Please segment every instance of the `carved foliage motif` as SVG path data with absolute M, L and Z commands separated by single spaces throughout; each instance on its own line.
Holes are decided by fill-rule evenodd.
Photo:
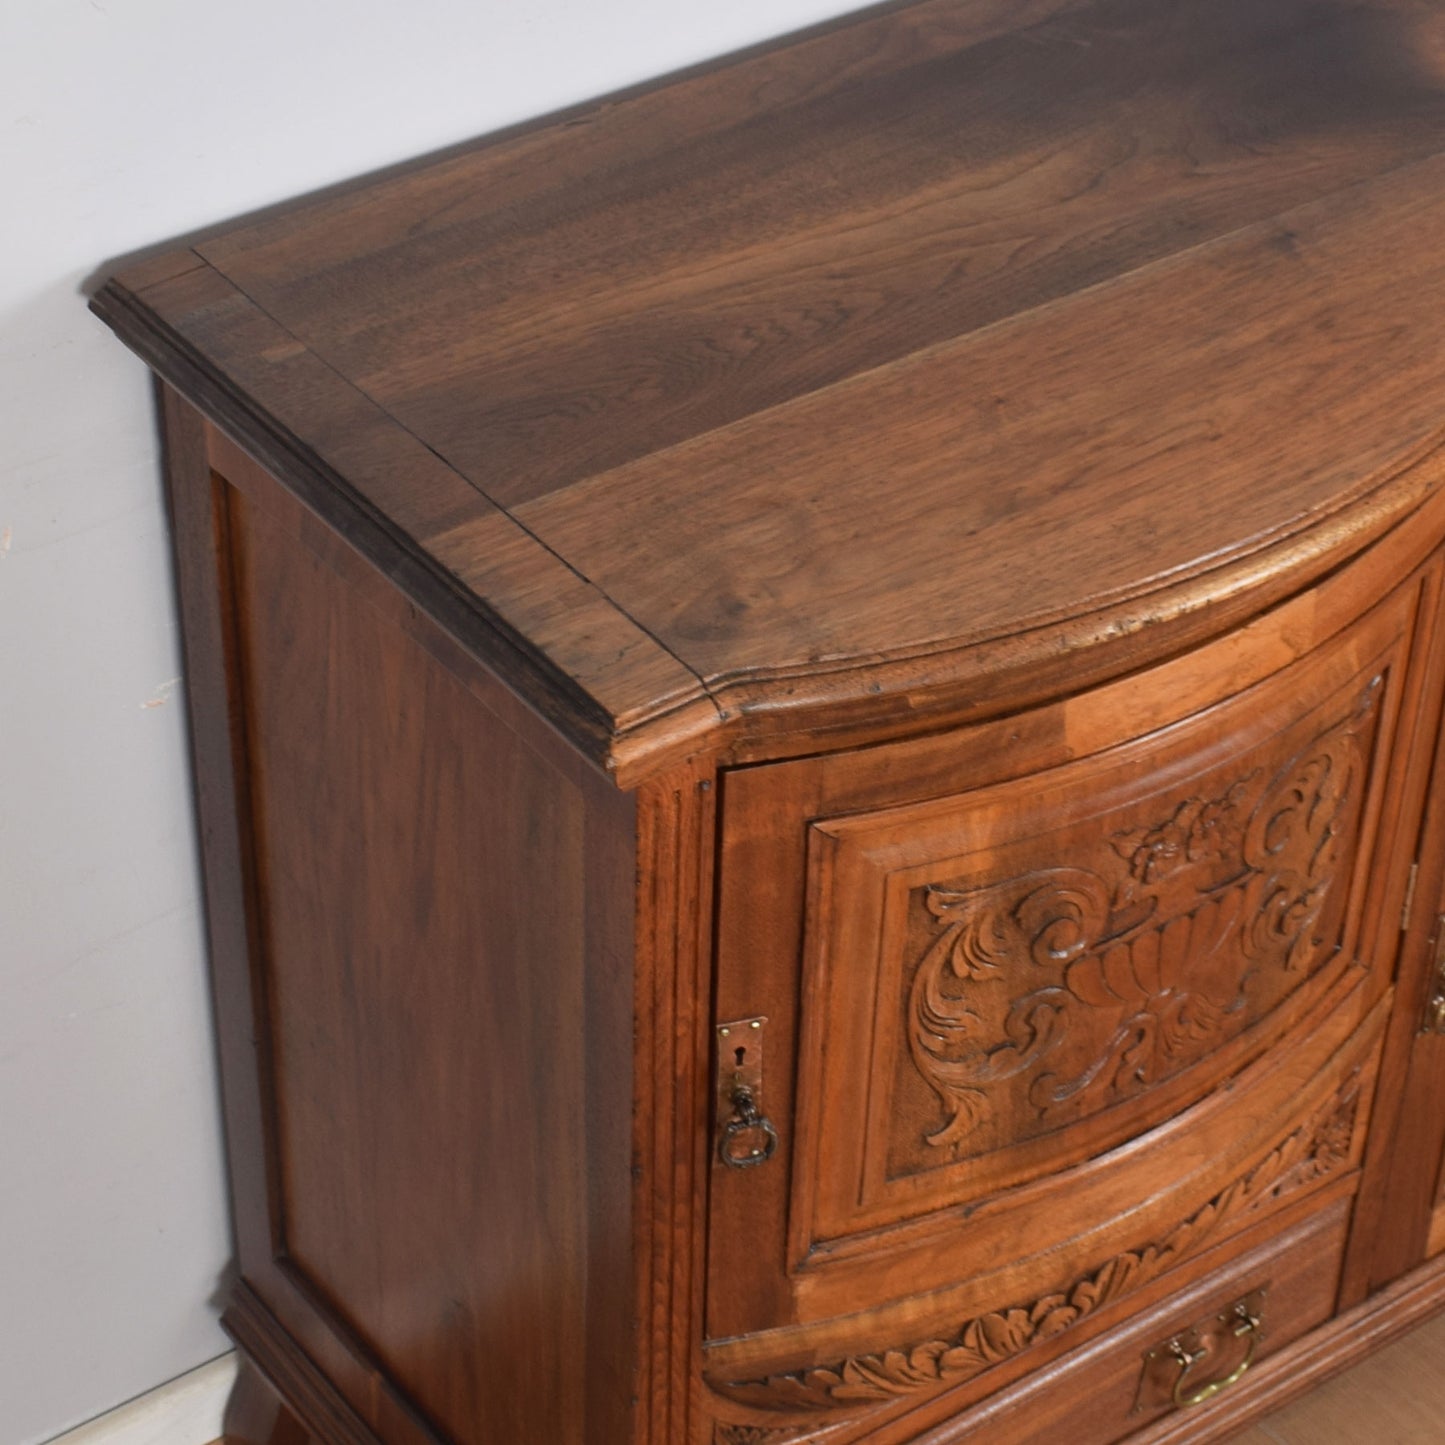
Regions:
M 943 1104 L 944 1122 L 924 1135 L 934 1148 L 985 1150 L 1098 1110 L 1179 1071 L 1260 1019 L 1328 956 L 1321 928 L 1333 885 L 1342 876 L 1362 805 L 1368 734 L 1380 685 L 1377 677 L 1344 720 L 1317 736 L 1271 775 L 1260 767 L 1217 789 L 1182 799 L 1154 823 L 1101 836 L 1098 855 L 1085 866 L 1061 866 L 964 889 L 933 885 L 915 893 L 929 934 L 905 1004 L 911 1063 Z
M 947 1336 L 844 1359 L 838 1363 L 711 1387 L 738 1404 L 769 1411 L 850 1411 L 956 1385 L 1046 1339 L 1155 1278 L 1213 1242 L 1224 1225 L 1303 1186 L 1325 1178 L 1348 1165 L 1361 1095 L 1361 1068 L 1356 1068 L 1321 1107 L 1242 1177 L 1232 1182 L 1160 1241 L 1114 1257 L 1061 1292 L 973 1318 Z
M 798 1431 L 791 1429 L 774 1429 L 744 1424 L 718 1424 L 714 1435 L 715 1445 L 781 1445 L 785 1442 L 798 1439 Z

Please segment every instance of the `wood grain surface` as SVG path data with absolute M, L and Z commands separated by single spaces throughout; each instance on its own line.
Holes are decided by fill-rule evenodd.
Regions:
M 368 1429 L 398 1445 L 438 1432 L 461 1439 L 482 1412 L 509 1438 L 622 1439 L 630 1433 L 631 1398 L 612 1387 L 633 1372 L 632 1081 L 613 1041 L 630 1039 L 634 804 L 463 655 L 229 442 L 210 433 L 208 488 L 186 487 L 190 513 L 215 500 L 230 674 L 219 693 L 213 667 L 195 679 L 199 731 L 214 745 L 225 724 L 246 764 L 234 796 L 245 841 L 243 907 L 216 919 L 215 975 L 233 1039 L 228 1078 L 241 1268 L 286 1329 L 307 1344 Z M 203 821 L 213 871 L 224 863 L 226 778 L 206 775 Z M 303 1386 L 343 1421 L 347 1411 L 319 1386 Z M 177 446 L 177 470 L 200 459 Z
M 200 253 L 504 506 L 514 504 L 1129 269 L 1437 146 L 1445 114 L 1436 78 L 1414 47 L 1409 13 L 1256 0 L 1186 6 L 1105 0 L 998 33 L 968 5 L 897 11 L 734 75 L 725 104 L 666 132 L 681 96 L 648 98 L 626 120 L 637 145 L 607 146 L 622 125 L 606 114 L 530 153 L 521 176 L 498 155 L 459 178 L 425 175 L 397 191 L 376 222 L 346 205 L 273 242 L 246 230 L 199 246 Z M 865 61 L 839 69 L 843 47 L 863 49 Z
M 1423 0 L 1031 0 L 931 0 L 867 12 L 812 34 L 214 234 L 124 274 L 95 299 L 107 320 L 322 510 L 351 511 L 352 530 L 567 735 L 629 782 L 702 745 L 751 758 L 789 749 L 812 728 L 853 740 L 980 715 L 1001 705 L 980 677 L 1045 698 L 1071 677 L 1114 675 L 1229 624 L 1228 601 L 1255 606 L 1320 574 L 1405 514 L 1438 479 L 1397 475 L 1439 439 L 1445 273 L 1439 245 L 1445 117 L 1445 14 Z

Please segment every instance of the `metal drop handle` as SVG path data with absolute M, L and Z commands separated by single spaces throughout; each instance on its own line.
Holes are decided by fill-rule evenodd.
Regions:
M 734 1115 L 724 1126 L 719 1146 L 719 1155 L 722 1163 L 730 1168 L 743 1169 L 760 1166 L 772 1158 L 777 1149 L 779 1138 L 776 1128 L 758 1109 L 752 1090 L 746 1085 L 738 1084 L 730 1094 Z M 755 1136 L 749 1147 L 749 1136 Z
M 1244 1358 L 1227 1376 L 1199 1387 L 1190 1393 L 1185 1393 L 1186 1382 L 1193 1367 L 1206 1357 L 1209 1352 L 1204 1350 L 1188 1350 L 1179 1339 L 1171 1340 L 1168 1349 L 1181 1366 L 1171 1396 L 1175 1405 L 1181 1409 L 1196 1406 L 1213 1398 L 1240 1380 L 1252 1365 L 1258 1343 L 1262 1336 L 1261 1319 L 1242 1303 L 1235 1306 L 1236 1323 L 1232 1333 L 1237 1337 L 1247 1337 L 1248 1343 Z

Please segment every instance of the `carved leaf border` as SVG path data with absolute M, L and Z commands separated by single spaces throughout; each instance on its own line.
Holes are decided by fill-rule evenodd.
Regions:
M 850 1411 L 954 1386 L 1050 1337 L 1155 1278 L 1204 1247 L 1224 1223 L 1333 1173 L 1348 1161 L 1360 1096 L 1360 1066 L 1326 1102 L 1243 1176 L 1237 1178 L 1159 1242 L 1121 1253 L 1062 1292 L 969 1319 L 951 1336 L 848 1357 L 836 1363 L 749 1380 L 709 1384 L 710 1389 L 736 1404 L 766 1411 Z M 730 1443 L 783 1438 L 793 1431 L 738 1424 L 723 1438 Z
M 717 1424 L 714 1437 L 715 1445 L 780 1445 L 784 1442 L 798 1439 L 798 1432 L 792 1428 L 779 1429 L 749 1425 Z

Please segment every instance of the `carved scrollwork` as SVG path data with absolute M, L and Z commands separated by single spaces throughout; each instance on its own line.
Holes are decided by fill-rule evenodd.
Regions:
M 1367 687 L 1346 719 L 1322 733 L 1271 775 L 1258 767 L 1216 792 L 1180 798 L 1159 821 L 1109 835 L 1088 865 L 1060 866 L 967 888 L 930 885 L 918 891 L 931 934 L 913 974 L 907 1005 L 907 1037 L 912 1063 L 945 1107 L 944 1121 L 923 1135 L 930 1146 L 956 1149 L 997 1112 L 994 1092 L 1007 1082 L 1014 1116 L 1025 1106 L 1042 1122 L 1097 1109 L 1170 1075 L 1252 1024 L 1327 955 L 1319 925 L 1362 806 L 1366 731 L 1380 691 L 1378 677 Z
M 1098 936 L 1108 916 L 1109 894 L 1102 878 L 1080 869 L 1057 869 L 1029 878 L 1021 897 L 1017 880 L 962 896 L 937 887 L 926 890 L 925 906 L 945 926 L 915 976 L 911 999 L 909 1043 L 916 1064 L 953 1112 L 948 1123 L 928 1140 L 935 1145 L 954 1143 L 972 1131 L 986 1105 L 985 1086 L 1024 1073 L 1049 1051 L 1064 1010 L 1064 991 L 1058 987 L 1032 990 L 1003 1020 L 1004 1042 L 990 1044 L 986 1021 L 968 1005 L 968 992 L 955 992 L 954 983 L 988 983 L 1003 972 L 1006 963 L 1023 951 L 1040 967 L 1065 966 L 1088 952 L 1091 939 Z
M 777 1429 L 746 1424 L 719 1424 L 715 1428 L 714 1437 L 715 1445 L 785 1445 L 785 1442 L 797 1440 L 800 1436 L 795 1429 Z
M 963 1382 L 1067 1328 L 1112 1301 L 1130 1293 L 1211 1244 L 1226 1224 L 1307 1184 L 1316 1182 L 1349 1165 L 1361 1093 L 1361 1069 L 1356 1068 L 1327 1100 L 1248 1171 L 1220 1191 L 1161 1240 L 1119 1254 L 1057 1293 L 971 1318 L 945 1336 L 847 1357 L 834 1363 L 748 1380 L 710 1384 L 715 1393 L 751 1410 L 808 1413 L 854 1411 L 901 1398 L 935 1392 Z

